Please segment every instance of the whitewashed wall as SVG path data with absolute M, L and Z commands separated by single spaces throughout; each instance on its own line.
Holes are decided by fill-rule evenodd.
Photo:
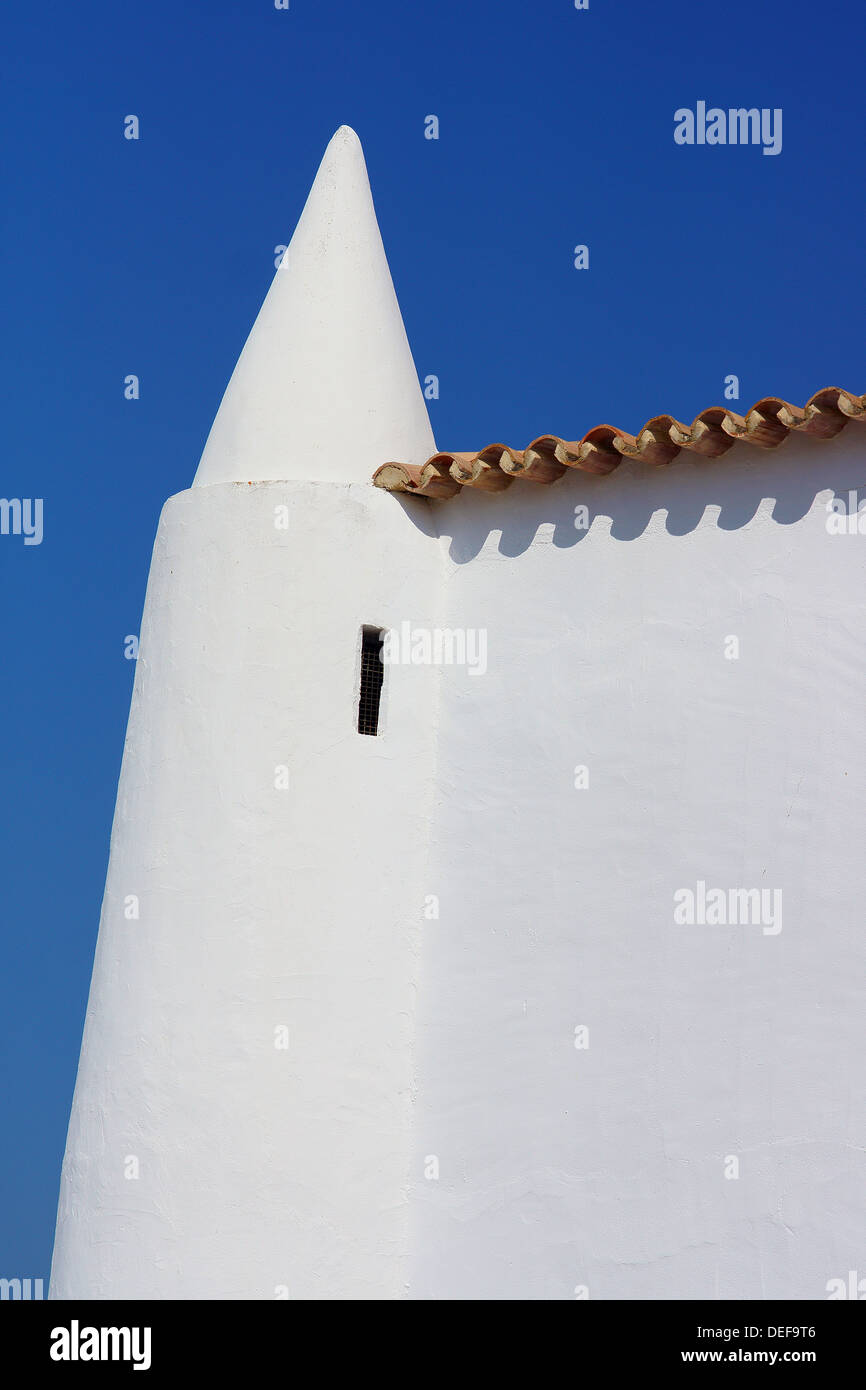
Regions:
M 866 483 L 866 432 L 853 425 L 831 444 L 792 439 L 775 455 L 739 446 L 718 462 L 682 461 L 657 472 L 626 464 L 611 478 L 570 475 L 550 489 L 518 483 L 498 497 L 463 495 L 436 508 L 449 565 L 447 622 L 488 629 L 488 674 L 476 678 L 452 668 L 443 676 L 432 889 L 441 895 L 441 918 L 425 927 L 419 1002 L 419 1100 L 415 1141 L 411 1287 L 421 1297 L 634 1298 L 823 1298 L 828 1280 L 866 1269 L 862 1196 L 866 1167 L 864 944 L 866 785 L 866 536 L 828 536 L 825 499 Z M 673 894 L 700 881 L 711 887 L 782 889 L 782 927 L 675 925 Z M 586 503 L 594 519 L 588 534 L 574 530 L 575 504 Z M 422 1177 L 425 1157 L 439 1158 L 439 1181 Z M 589 788 L 573 788 L 578 764 L 589 768 Z M 723 655 L 730 635 L 740 638 L 739 660 Z M 574 1048 L 577 1026 L 589 1029 L 589 1048 Z M 739 1178 L 724 1177 L 728 1155 L 739 1160 Z
M 391 625 L 406 605 L 428 617 L 440 552 L 415 529 L 430 525 L 423 503 L 404 511 L 370 485 L 224 483 L 183 492 L 164 507 L 151 572 L 90 1000 L 63 1177 L 51 1290 L 52 1297 L 271 1298 L 283 1287 L 292 1298 L 396 1297 L 404 1292 L 414 1019 L 418 949 L 417 886 L 425 881 L 432 794 L 433 670 L 414 669 L 395 700 L 386 685 L 383 738 L 360 736 L 355 729 L 360 625 Z M 289 790 L 275 790 L 276 766 L 289 766 Z M 275 529 L 275 507 L 288 507 L 289 530 Z M 140 919 L 125 919 L 125 901 L 139 897 Z M 289 1027 L 289 1049 L 277 1050 L 275 1028 Z M 140 1177 L 124 1176 L 129 1156 L 139 1160 Z
M 866 483 L 866 441 L 854 425 L 830 445 L 791 439 L 776 456 L 738 448 L 718 463 L 679 462 L 658 473 L 627 464 L 607 480 L 572 474 L 550 489 L 517 483 L 505 494 L 430 505 L 352 483 L 212 484 L 180 494 L 166 505 L 157 538 L 58 1222 L 51 1296 L 272 1298 L 281 1285 L 294 1297 L 451 1298 L 824 1298 L 828 1281 L 864 1267 L 863 868 L 866 536 L 828 536 L 825 499 Z M 403 623 L 486 629 L 488 672 L 400 665 L 386 671 L 381 738 L 354 732 L 359 627 Z M 673 894 L 702 880 L 710 887 L 782 889 L 782 927 L 676 925 Z M 588 534 L 574 529 L 574 507 L 586 503 L 593 519 Z M 289 791 L 273 789 L 278 763 L 290 766 Z M 123 916 L 128 894 L 140 897 L 140 920 Z M 289 1026 L 289 1050 L 274 1048 L 274 1028 Z M 273 527 L 277 505 L 288 505 L 289 531 Z M 574 789 L 575 766 L 587 765 L 589 788 Z M 128 1156 L 139 1158 L 139 1179 L 123 1176 Z M 725 659 L 728 637 L 740 639 L 739 659 Z

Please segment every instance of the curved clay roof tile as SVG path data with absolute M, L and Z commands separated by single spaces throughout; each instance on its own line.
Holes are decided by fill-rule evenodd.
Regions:
M 774 396 L 761 399 L 743 416 L 724 407 L 711 407 L 701 412 L 689 426 L 666 414 L 651 418 L 635 436 L 606 424 L 596 426 L 577 441 L 565 441 L 554 435 L 539 436 L 522 451 L 497 443 L 476 452 L 439 452 L 419 467 L 397 463 L 383 464 L 372 477 L 376 487 L 438 498 L 452 497 L 466 486 L 493 493 L 506 489 L 516 477 L 543 484 L 551 484 L 572 468 L 603 475 L 616 469 L 624 456 L 654 466 L 666 466 L 683 449 L 711 458 L 720 457 L 738 441 L 773 450 L 795 431 L 821 438 L 832 438 L 852 420 L 866 422 L 866 395 L 857 396 L 841 388 L 829 387 L 816 392 L 802 409 Z

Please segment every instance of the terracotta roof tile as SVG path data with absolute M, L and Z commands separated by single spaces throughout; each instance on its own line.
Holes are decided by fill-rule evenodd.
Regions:
M 625 456 L 653 466 L 666 466 L 683 449 L 711 458 L 719 457 L 739 441 L 765 449 L 775 449 L 794 431 L 821 438 L 833 438 L 851 419 L 866 422 L 866 395 L 859 396 L 831 386 L 817 392 L 802 409 L 773 396 L 760 400 L 743 416 L 724 407 L 711 407 L 701 412 L 689 426 L 666 414 L 649 419 L 636 436 L 606 424 L 595 426 L 578 441 L 565 441 L 554 435 L 538 436 L 523 451 L 494 443 L 477 452 L 439 452 L 420 466 L 386 463 L 373 474 L 374 484 L 386 490 L 440 498 L 452 497 L 466 487 L 497 493 L 509 487 L 516 477 L 545 485 L 556 481 L 571 468 L 602 475 L 612 472 Z

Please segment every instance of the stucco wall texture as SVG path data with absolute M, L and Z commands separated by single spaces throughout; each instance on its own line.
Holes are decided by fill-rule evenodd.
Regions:
M 866 445 L 855 428 L 828 445 L 796 440 L 758 462 L 740 445 L 717 467 L 678 461 L 662 474 L 624 464 L 612 479 L 566 478 L 538 499 L 538 487 L 435 505 L 447 556 L 446 621 L 487 630 L 487 674 L 445 670 L 441 683 L 433 873 L 442 895 L 440 920 L 424 931 L 418 1021 L 419 1093 L 415 1141 L 412 1289 L 425 1297 L 823 1298 L 828 1281 L 863 1265 L 866 1162 L 862 908 L 866 878 L 857 847 L 864 818 L 864 536 L 828 532 L 828 500 L 863 485 Z M 746 922 L 680 922 L 678 891 L 761 889 L 778 908 Z M 439 1182 L 416 1180 L 428 1153 L 440 1156 Z M 592 522 L 576 531 L 574 507 L 584 504 Z
M 818 1298 L 862 1258 L 864 1154 L 862 963 L 864 752 L 863 537 L 828 532 L 827 500 L 863 483 L 864 452 L 854 429 L 827 445 L 797 440 L 758 466 L 735 450 L 720 468 L 677 462 L 663 476 L 623 464 L 616 476 L 442 504 L 392 497 L 364 484 L 228 483 L 192 489 L 167 503 L 157 536 L 58 1225 L 52 1296 L 200 1297 L 435 1298 Z M 487 664 L 387 664 L 378 738 L 355 732 L 360 628 L 484 631 Z M 677 922 L 677 892 L 764 889 L 769 915 L 738 923 Z M 139 1156 L 140 1178 L 124 1178 L 126 1156 Z M 138 921 L 123 915 L 129 893 L 140 898 Z

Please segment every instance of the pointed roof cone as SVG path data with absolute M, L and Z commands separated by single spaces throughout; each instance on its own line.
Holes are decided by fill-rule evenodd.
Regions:
M 238 361 L 213 424 L 193 483 L 297 479 L 338 482 L 369 481 L 376 468 L 392 459 L 419 465 L 437 451 L 379 232 L 361 146 L 355 132 L 343 125 L 330 141 L 295 232 Z

